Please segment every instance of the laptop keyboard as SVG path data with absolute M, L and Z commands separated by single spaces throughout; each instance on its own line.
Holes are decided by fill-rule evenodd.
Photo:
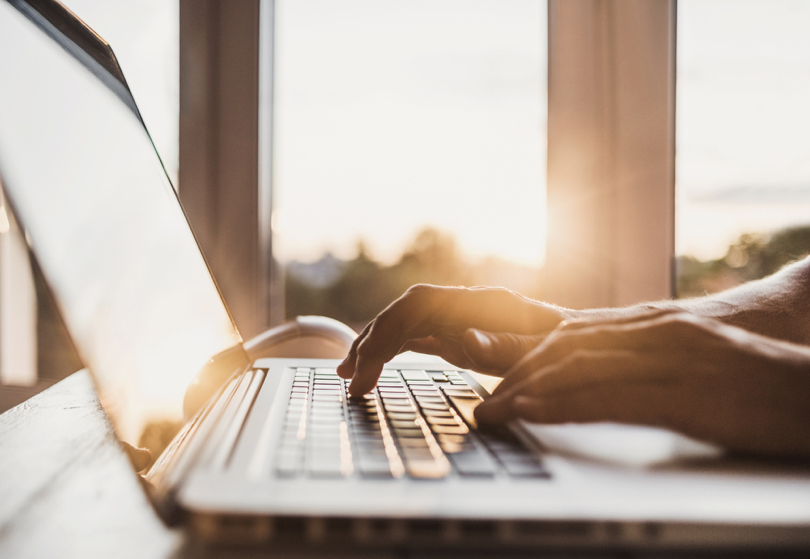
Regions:
M 510 433 L 489 434 L 476 430 L 472 411 L 481 399 L 458 372 L 385 369 L 374 392 L 360 398 L 350 398 L 347 393 L 348 381 L 338 377 L 335 369 L 297 368 L 295 374 L 274 469 L 278 477 L 344 477 L 359 475 L 363 477 L 437 479 L 453 475 L 476 477 L 491 477 L 502 474 L 517 477 L 548 477 L 548 473 L 538 457 L 527 449 Z

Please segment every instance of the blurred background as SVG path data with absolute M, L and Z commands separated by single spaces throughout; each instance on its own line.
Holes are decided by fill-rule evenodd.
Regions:
M 283 267 L 284 315 L 319 314 L 341 319 L 357 330 L 412 283 L 423 282 L 451 285 L 502 285 L 542 299 L 546 233 L 545 186 L 546 139 L 547 5 L 539 0 L 409 0 L 275 0 L 273 51 L 273 240 L 275 265 Z M 810 252 L 810 11 L 810 3 L 792 0 L 679 0 L 677 17 L 675 297 L 688 297 L 714 292 L 765 275 Z M 64 0 L 65 4 L 105 38 L 114 49 L 173 183 L 178 184 L 179 59 L 179 10 L 176 0 Z M 30 271 L 12 221 L 0 221 L 0 300 L 4 324 L 28 324 L 27 344 L 9 338 L 12 329 L 0 327 L 0 411 L 81 366 L 35 270 Z

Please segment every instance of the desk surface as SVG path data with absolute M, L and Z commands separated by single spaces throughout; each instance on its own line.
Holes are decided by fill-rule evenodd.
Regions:
M 114 436 L 87 374 L 79 372 L 0 416 L 0 557 L 167 557 L 182 554 L 183 539 L 180 531 L 167 529 L 154 514 Z

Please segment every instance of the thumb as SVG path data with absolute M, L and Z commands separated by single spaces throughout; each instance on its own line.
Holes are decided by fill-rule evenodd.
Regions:
M 470 328 L 465 331 L 462 340 L 463 349 L 469 360 L 474 364 L 473 369 L 489 373 L 504 373 L 528 352 L 537 346 L 545 336 L 541 335 L 532 336 L 500 332 L 496 333 Z

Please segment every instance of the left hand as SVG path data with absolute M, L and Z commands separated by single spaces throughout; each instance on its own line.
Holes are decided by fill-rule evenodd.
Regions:
M 810 348 L 774 340 L 713 320 L 681 312 L 661 311 L 635 317 L 563 323 L 510 370 L 492 397 L 475 409 L 480 422 L 504 422 L 516 418 L 542 423 L 611 421 L 664 427 L 738 451 L 810 457 Z
M 502 374 L 562 321 L 571 317 L 571 311 L 526 298 L 517 293 L 502 288 L 480 287 L 469 288 L 432 286 L 420 284 L 412 287 L 377 316 L 354 341 L 346 358 L 337 368 L 339 376 L 352 380 L 349 389 L 352 396 L 360 396 L 373 389 L 385 363 L 401 352 L 408 350 L 440 356 L 457 366 L 489 374 Z

